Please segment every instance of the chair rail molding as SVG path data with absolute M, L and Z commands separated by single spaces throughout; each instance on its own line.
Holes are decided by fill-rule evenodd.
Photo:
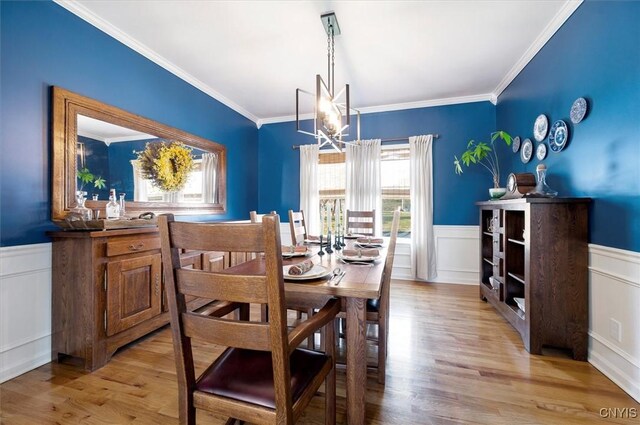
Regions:
M 51 361 L 51 253 L 52 248 L 50 243 L 37 244 L 0 248 L 0 325 L 2 329 L 0 336 L 0 383 L 8 380 Z

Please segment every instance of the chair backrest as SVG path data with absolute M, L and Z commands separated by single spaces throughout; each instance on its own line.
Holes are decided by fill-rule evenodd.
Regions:
M 296 212 L 289 210 L 289 219 L 291 234 L 291 240 L 293 245 L 297 245 L 303 243 L 307 237 L 307 233 L 305 219 L 303 210 Z
M 179 387 L 188 391 L 195 389 L 195 376 L 191 342 L 191 338 L 201 339 L 218 345 L 272 352 L 276 406 L 291 406 L 290 376 L 289 349 L 287 330 L 279 220 L 278 215 L 266 215 L 260 224 L 206 223 L 175 222 L 172 214 L 160 216 L 158 222 L 168 303 L 170 312 Z M 227 273 L 185 269 L 180 266 L 179 252 L 183 249 L 193 249 L 205 251 L 244 252 L 264 252 L 265 272 L 259 275 L 236 275 Z M 266 304 L 269 309 L 269 322 L 252 322 L 204 315 L 186 310 L 186 296 L 192 296 L 232 302 Z
M 353 233 L 373 236 L 375 233 L 375 209 L 370 211 L 361 211 L 347 210 L 346 217 L 346 233 Z
M 255 211 L 250 211 L 250 219 L 251 223 L 258 223 L 262 221 L 262 217 L 267 214 L 259 214 L 254 210 Z M 268 214 L 276 215 L 276 211 L 272 211 Z
M 387 314 L 389 306 L 390 288 L 390 284 L 395 254 L 395 250 L 400 219 L 400 208 L 399 208 L 393 212 L 392 227 L 391 225 L 390 238 L 382 278 L 380 305 L 380 314 L 385 315 Z

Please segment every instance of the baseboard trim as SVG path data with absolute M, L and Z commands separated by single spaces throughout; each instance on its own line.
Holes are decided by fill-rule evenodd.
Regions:
M 42 337 L 13 348 L 0 354 L 0 384 L 32 370 L 45 364 L 51 362 L 51 335 L 46 335 Z
M 612 346 L 604 339 L 589 331 L 589 344 L 588 361 L 591 364 L 622 389 L 637 401 L 640 402 L 640 371 L 640 367 L 635 365 L 620 354 L 616 348 Z

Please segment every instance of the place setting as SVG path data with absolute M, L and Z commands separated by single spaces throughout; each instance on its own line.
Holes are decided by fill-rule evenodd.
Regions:
M 306 257 L 314 255 L 312 251 L 309 247 L 302 245 L 282 245 L 282 258 L 302 257 Z
M 384 238 L 368 237 L 357 237 L 355 245 L 362 248 L 378 248 L 383 247 L 384 242 Z
M 359 248 L 354 249 L 344 249 L 341 253 L 337 255 L 337 258 L 344 263 L 348 264 L 359 265 L 365 265 L 370 266 L 374 265 L 374 262 L 382 258 L 378 249 L 372 248 L 365 249 Z
M 338 267 L 332 270 L 329 268 L 318 264 L 314 264 L 310 258 L 304 261 L 293 265 L 283 266 L 283 271 L 284 279 L 296 282 L 312 281 L 331 276 L 328 282 L 331 284 L 337 285 L 342 279 L 347 272 Z

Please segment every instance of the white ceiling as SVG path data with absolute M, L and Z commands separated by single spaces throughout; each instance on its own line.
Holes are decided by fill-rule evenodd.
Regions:
M 158 137 L 130 129 L 82 115 L 77 115 L 77 133 L 78 135 L 101 141 L 108 145 L 111 143 L 118 142 L 139 140 L 154 139 Z
M 336 39 L 336 90 L 346 83 L 350 84 L 352 106 L 368 112 L 484 100 L 495 100 L 508 84 L 580 4 L 582 0 L 407 1 L 256 1 L 127 0 L 113 1 L 91 0 L 72 1 L 56 0 L 61 5 L 257 123 L 290 120 L 295 113 L 295 88 L 314 91 L 316 73 L 327 79 L 327 38 L 320 17 L 323 12 L 335 11 L 342 33 Z

